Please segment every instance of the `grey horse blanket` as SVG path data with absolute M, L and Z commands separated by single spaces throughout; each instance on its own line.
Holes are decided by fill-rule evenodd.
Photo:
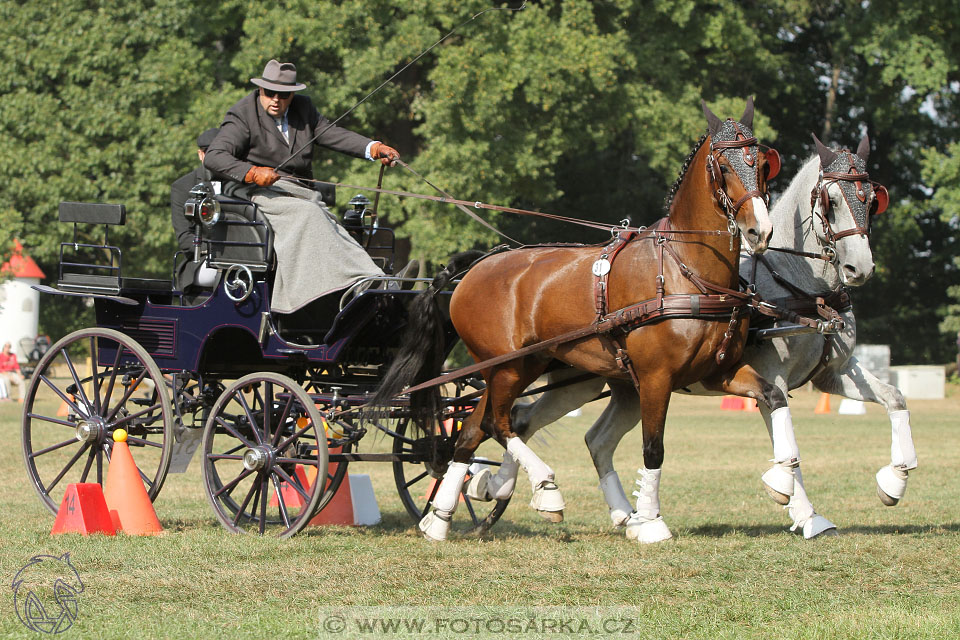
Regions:
M 282 179 L 270 187 L 245 186 L 235 191 L 236 195 L 253 201 L 265 215 L 274 233 L 274 247 L 277 258 L 277 269 L 271 301 L 271 311 L 281 313 L 291 313 L 317 298 L 344 288 L 365 277 L 383 275 L 383 271 L 374 263 L 367 253 L 338 222 L 323 202 L 319 193 L 291 180 Z

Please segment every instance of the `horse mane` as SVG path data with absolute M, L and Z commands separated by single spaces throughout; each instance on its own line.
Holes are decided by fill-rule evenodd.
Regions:
M 669 215 L 676 193 L 685 176 L 693 159 L 704 143 L 710 133 L 705 132 L 700 138 L 695 145 L 684 161 L 677 178 L 664 200 L 664 212 Z
M 783 219 L 793 219 L 795 225 L 799 225 L 803 216 L 810 212 L 810 194 L 819 172 L 819 158 L 818 154 L 812 154 L 803 164 L 801 168 L 772 208 L 770 214 L 775 226 L 783 213 Z M 798 218 L 797 211 L 802 212 Z

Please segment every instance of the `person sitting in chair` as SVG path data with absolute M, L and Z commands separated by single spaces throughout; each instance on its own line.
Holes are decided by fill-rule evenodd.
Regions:
M 298 82 L 295 64 L 270 59 L 259 78 L 250 79 L 258 87 L 228 109 L 216 137 L 207 150 L 203 166 L 233 182 L 225 184 L 226 194 L 254 201 L 273 228 L 277 268 L 272 292 L 271 311 L 289 314 L 322 296 L 347 287 L 365 278 L 385 275 L 367 253 L 337 221 L 316 190 L 308 186 L 313 178 L 312 166 L 314 145 L 393 166 L 400 156 L 397 151 L 383 143 L 335 125 L 319 113 L 309 97 L 297 94 L 307 86 Z M 418 267 L 414 260 L 398 275 L 407 276 Z
M 3 346 L 0 355 L 0 377 L 7 382 L 17 386 L 19 394 L 19 402 L 24 402 L 25 393 L 24 386 L 24 379 L 16 355 L 11 350 L 12 346 L 10 342 L 6 342 Z

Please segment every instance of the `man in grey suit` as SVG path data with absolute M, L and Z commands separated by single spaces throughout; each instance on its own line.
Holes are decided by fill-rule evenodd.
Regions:
M 384 275 L 365 251 L 336 220 L 323 201 L 319 193 L 300 180 L 313 178 L 312 166 L 314 147 L 320 146 L 361 158 L 380 161 L 391 166 L 400 158 L 396 150 L 384 144 L 330 123 L 315 107 L 309 97 L 296 94 L 307 86 L 296 81 L 296 67 L 292 64 L 269 60 L 261 77 L 250 79 L 258 88 L 244 97 L 228 110 L 218 134 L 207 150 L 203 166 L 231 181 L 225 185 L 225 193 L 254 201 L 265 215 L 274 232 L 274 246 L 278 261 L 270 308 L 277 313 L 292 313 L 318 297 L 346 287 L 366 277 Z

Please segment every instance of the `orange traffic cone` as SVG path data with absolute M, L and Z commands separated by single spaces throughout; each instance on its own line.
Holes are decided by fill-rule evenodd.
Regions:
M 70 407 L 66 401 L 63 401 L 58 409 L 56 416 L 59 417 L 67 417 L 70 411 Z M 74 395 L 70 395 L 71 401 L 75 403 L 76 399 Z
M 310 525 L 351 525 L 355 524 L 352 494 L 348 475 L 343 480 L 329 503 L 310 521 Z M 328 473 L 332 475 L 336 470 L 336 463 L 331 462 L 328 466 Z M 341 447 L 333 447 L 328 451 L 333 454 L 341 452 Z M 329 486 L 329 478 L 326 478 L 325 490 Z M 317 477 L 311 478 L 307 477 L 310 482 L 315 482 Z
M 744 404 L 743 411 L 748 412 L 759 412 L 759 409 L 757 400 L 753 398 L 748 398 L 744 400 Z
M 831 412 L 830 407 L 830 394 L 823 392 L 820 397 L 815 409 L 815 414 L 828 414 Z
M 51 534 L 76 533 L 87 535 L 94 533 L 102 533 L 106 535 L 116 535 L 116 529 L 111 518 L 103 493 L 101 485 L 97 483 L 73 483 L 68 485 L 59 509 Z
M 115 441 L 104 488 L 104 496 L 116 529 L 131 535 L 154 535 L 163 531 L 141 478 L 140 474 L 126 443 L 127 433 L 122 429 L 117 429 L 113 436 Z
M 721 410 L 740 411 L 744 410 L 744 399 L 737 396 L 728 395 L 723 397 L 721 404 Z

